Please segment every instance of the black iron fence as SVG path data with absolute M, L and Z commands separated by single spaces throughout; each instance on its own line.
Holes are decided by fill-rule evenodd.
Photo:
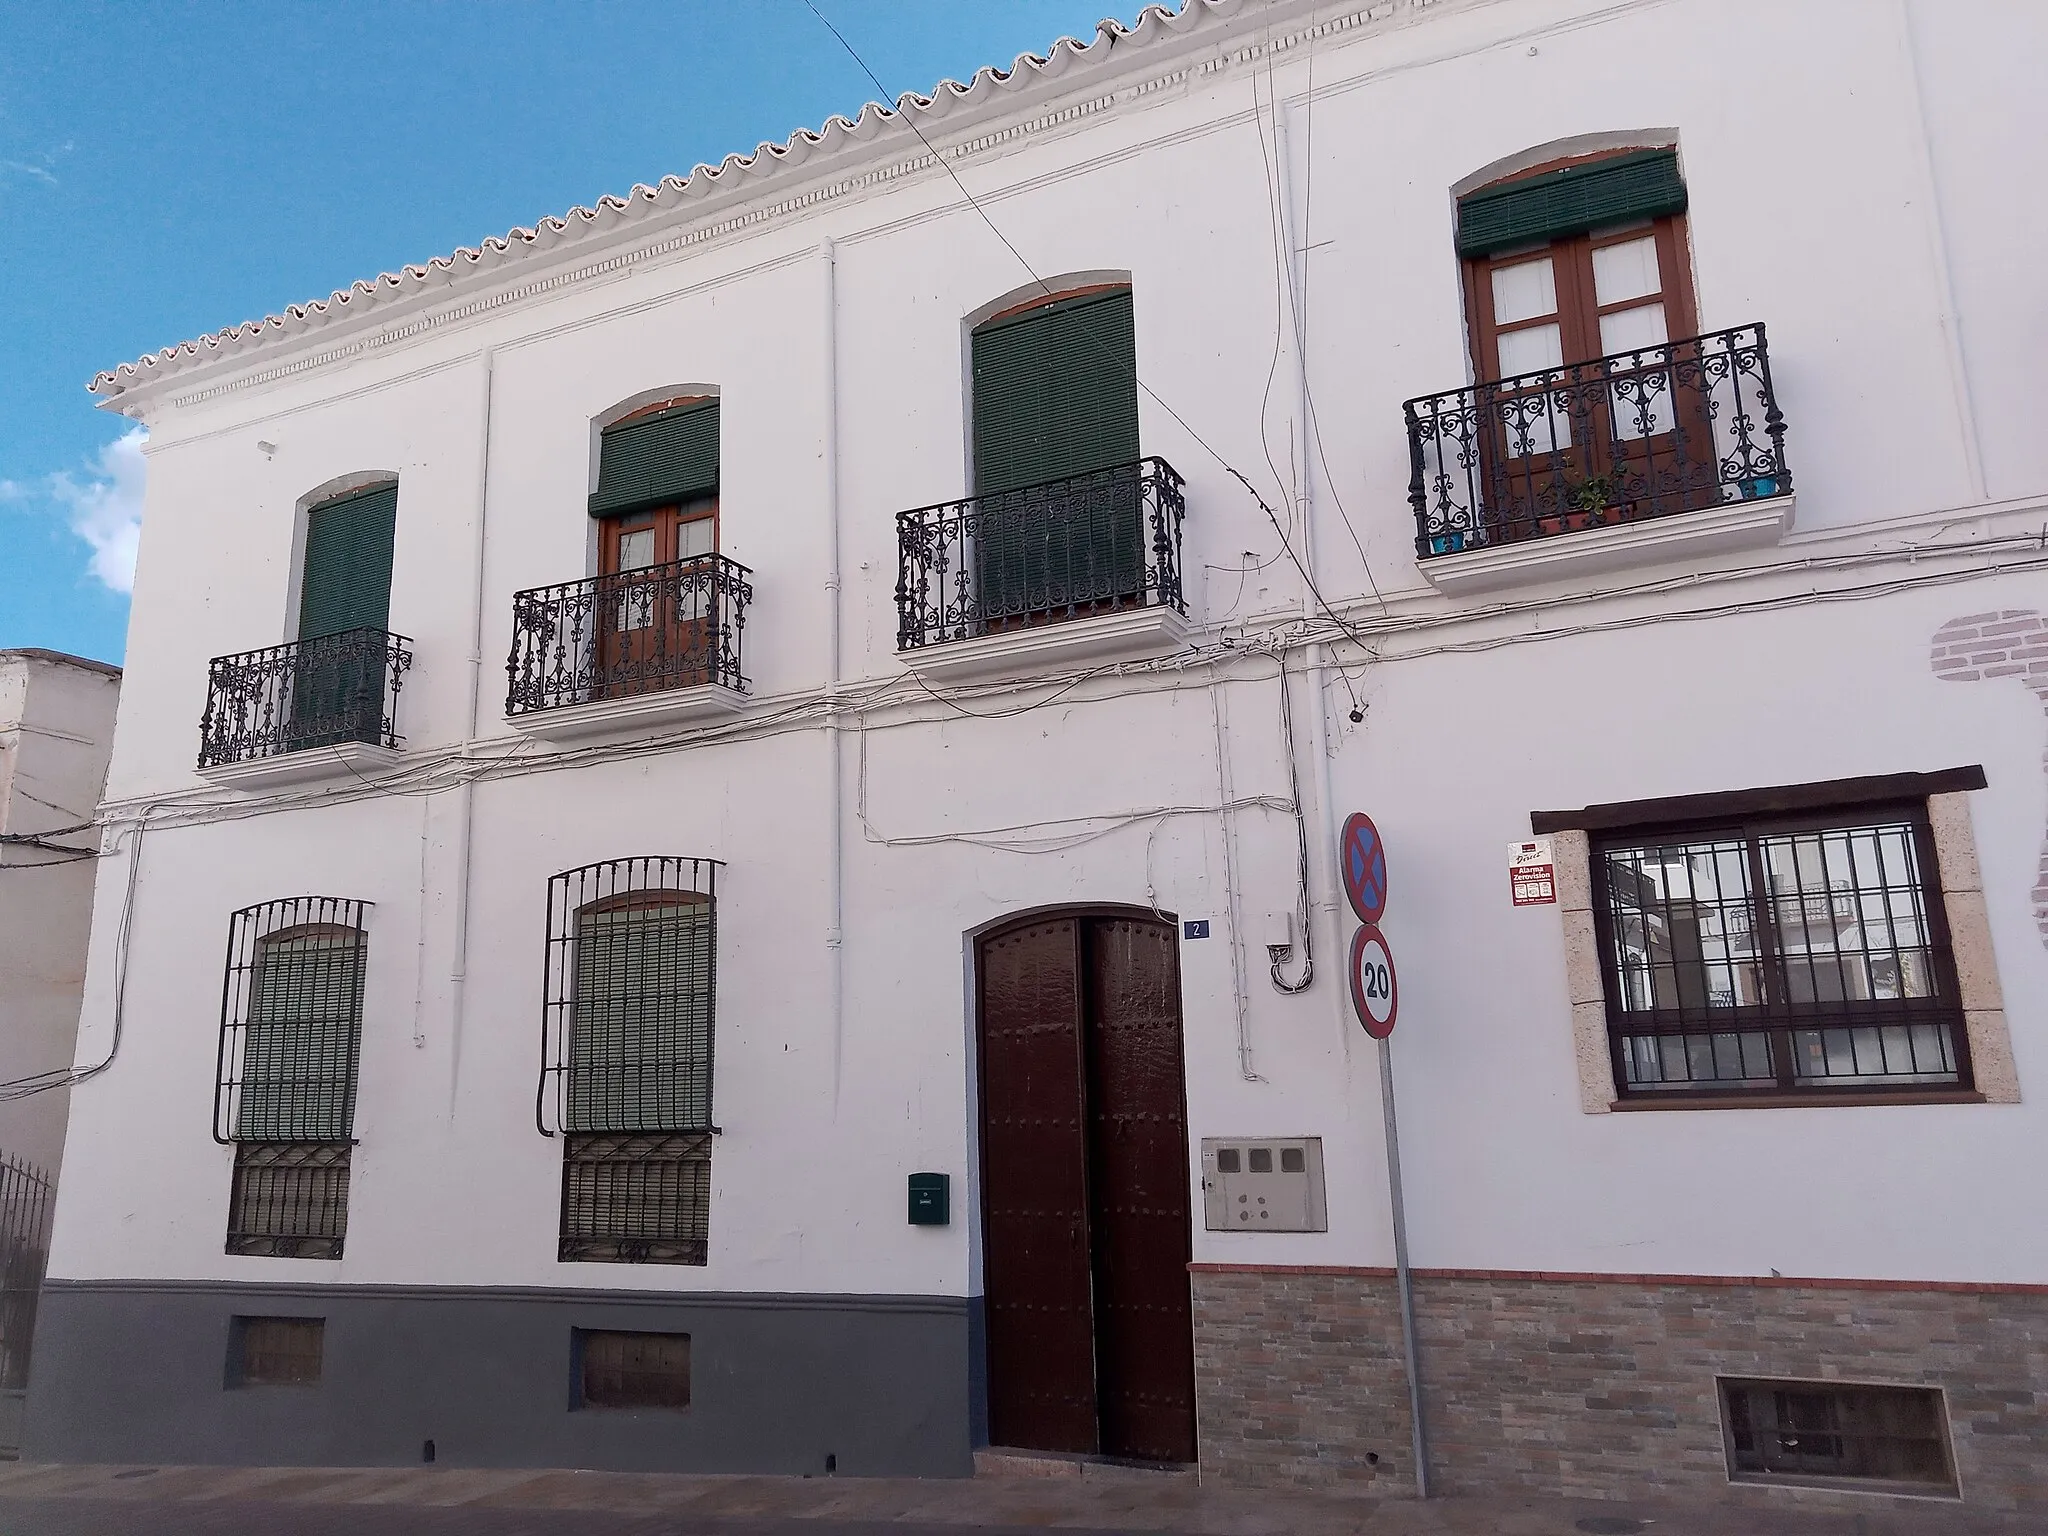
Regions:
M 200 768 L 222 766 L 349 742 L 395 748 L 400 739 L 394 728 L 398 693 L 413 659 L 407 638 L 366 627 L 211 660 L 207 701 L 201 724 Z
M 513 638 L 508 663 L 508 717 L 561 706 L 711 684 L 745 692 L 748 685 L 742 667 L 743 628 L 753 595 L 749 569 L 722 555 L 712 554 L 515 593 L 513 601 Z
M 1404 404 L 1411 458 L 1410 498 L 1415 510 L 1419 559 L 1791 493 L 1792 483 L 1784 452 L 1785 427 L 1773 391 L 1764 326 L 1759 323 L 1412 400 Z
M 900 650 L 1129 608 L 1163 605 L 1185 613 L 1181 568 L 1182 525 L 1185 508 L 1182 477 L 1163 459 L 1148 458 L 1087 474 L 898 513 L 899 575 L 897 590 Z
M 11 1156 L 0 1156 L 0 1391 L 18 1391 L 26 1388 L 39 1294 L 47 1258 L 52 1201 L 52 1184 L 46 1173 L 28 1161 Z

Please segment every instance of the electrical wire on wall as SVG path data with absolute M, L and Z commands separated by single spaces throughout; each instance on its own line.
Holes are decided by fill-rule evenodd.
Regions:
M 124 1033 L 126 988 L 133 917 L 137 895 L 142 840 L 150 815 L 147 807 L 134 819 L 127 850 L 128 866 L 122 906 L 116 932 L 114 994 L 111 1037 L 105 1057 L 91 1066 L 59 1068 L 0 1083 L 0 1102 L 13 1102 L 45 1092 L 79 1085 L 108 1070 L 117 1056 Z M 105 857 L 120 851 L 121 834 L 117 833 Z M 73 832 L 85 829 L 81 826 L 65 829 Z

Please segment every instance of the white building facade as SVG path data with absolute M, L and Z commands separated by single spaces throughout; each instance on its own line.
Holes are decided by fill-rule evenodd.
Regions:
M 1034 59 L 100 376 L 102 402 L 149 425 L 150 486 L 78 1058 L 114 1062 L 75 1094 L 26 1449 L 64 1460 L 508 1464 L 960 1475 L 980 1444 L 1188 1462 L 1221 1479 L 1417 1487 L 1377 1049 L 1356 1022 L 1338 829 L 1368 811 L 1387 861 L 1382 904 L 1423 1427 L 1434 1490 L 1730 1489 L 1762 1501 L 1910 1494 L 2005 1509 L 2047 1501 L 2048 1198 L 2026 1173 L 2047 1150 L 2048 854 L 2044 854 L 2048 444 L 2037 431 L 2040 207 L 2021 197 L 2048 127 L 2024 69 L 2045 28 L 2020 5 L 1741 0 L 1197 1 Z

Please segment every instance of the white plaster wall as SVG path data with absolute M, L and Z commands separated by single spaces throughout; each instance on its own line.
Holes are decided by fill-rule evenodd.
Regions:
M 1276 341 L 1275 245 L 1255 97 L 1282 99 L 1309 299 L 1307 360 L 1323 437 L 1312 540 L 1333 599 L 1367 588 L 1338 499 L 1396 613 L 1430 622 L 1357 676 L 1369 719 L 1353 728 L 1334 689 L 1336 809 L 1370 808 L 1394 848 L 1404 1021 L 1396 1046 L 1418 1264 L 2038 1280 L 2044 1223 L 1992 1207 L 1981 1172 L 2040 1158 L 2043 958 L 2025 903 L 2042 822 L 2041 713 L 2020 689 L 1936 687 L 1926 637 L 1952 614 L 2040 603 L 2030 576 L 1424 657 L 1431 644 L 1582 623 L 1572 613 L 1486 620 L 1433 595 L 1414 568 L 1400 400 L 1467 381 L 1449 189 L 1493 160 L 1579 133 L 1674 130 L 1685 162 L 1702 324 L 1767 323 L 1805 529 L 1883 546 L 1900 520 L 1980 515 L 1971 440 L 2006 499 L 2044 491 L 2024 398 L 2044 300 L 2007 255 L 1995 192 L 2042 169 L 2023 89 L 1964 93 L 1959 60 L 2042 42 L 2040 18 L 1880 2 L 1502 0 L 1333 37 L 1309 61 L 1297 47 L 1266 72 L 1241 61 L 957 166 L 1039 273 L 1131 271 L 1143 380 L 1142 434 L 1189 478 L 1187 567 L 1197 620 L 1269 619 L 1300 596 L 1272 527 L 1217 454 L 1282 510 L 1297 476 L 1291 346 Z M 1192 1135 L 1324 1135 L 1332 1231 L 1296 1237 L 1197 1236 L 1199 1259 L 1382 1264 L 1389 1258 L 1373 1052 L 1343 1015 L 1336 923 L 1320 917 L 1317 985 L 1293 1000 L 1267 986 L 1258 918 L 1292 903 L 1293 825 L 1265 810 L 1234 818 L 1251 1072 L 1242 1072 L 1221 829 L 1214 815 L 1137 823 L 1067 852 L 1031 856 L 927 839 L 1046 819 L 1218 803 L 1218 709 L 1236 795 L 1288 794 L 1271 661 L 1252 660 L 1157 691 L 1108 680 L 1015 719 L 964 719 L 935 704 L 870 721 L 864 834 L 847 739 L 845 1031 L 833 1040 L 827 1004 L 826 739 L 813 730 L 483 783 L 477 790 L 464 1025 L 453 1035 L 455 797 L 393 798 L 146 835 L 120 1063 L 79 1095 L 53 1273 L 951 1293 L 975 1287 L 967 957 L 973 932 L 1016 910 L 1084 900 L 1212 918 L 1215 938 L 1182 946 Z M 762 717 L 826 684 L 825 239 L 836 241 L 844 669 L 853 682 L 895 677 L 894 514 L 966 487 L 965 318 L 1025 279 L 951 181 L 921 174 L 492 309 L 405 342 L 153 413 L 149 502 L 112 793 L 133 803 L 188 795 L 208 657 L 287 639 L 295 506 L 317 484 L 365 468 L 401 476 L 391 624 L 417 643 L 398 723 L 421 753 L 466 741 L 475 517 L 485 507 L 479 750 L 498 750 L 511 592 L 587 573 L 590 422 L 619 401 L 667 385 L 716 385 L 723 400 L 722 548 L 755 571 L 745 657 Z M 2026 1104 L 2018 1106 L 1580 1116 L 1554 914 L 1507 909 L 1500 849 L 1540 807 L 1984 762 L 1977 824 Z M 559 1149 L 532 1130 L 545 879 L 560 869 L 631 852 L 723 857 L 713 1255 L 705 1270 L 554 1263 Z M 230 1155 L 208 1136 L 221 955 L 232 909 L 303 890 L 376 901 L 348 1257 L 336 1264 L 221 1256 Z M 957 1175 L 955 1226 L 906 1227 L 902 1175 L 926 1167 Z M 1763 602 L 1803 588 L 1810 533 L 1715 598 Z M 116 978 L 103 918 L 78 1052 L 104 1049 Z M 1946 220 L 1915 176 L 1915 56 Z M 1307 686 L 1296 683 L 1297 767 L 1322 844 Z M 1683 593 L 1604 601 L 1599 622 L 1698 605 Z M 100 910 L 118 912 L 126 865 L 100 869 Z M 1233 47 L 1263 36 L 1252 7 Z
M 121 677 L 107 668 L 44 654 L 0 651 L 0 831 L 21 835 L 57 832 L 92 819 L 104 783 Z M 55 855 L 39 850 L 0 848 L 0 1082 L 13 1082 L 65 1068 L 73 1058 L 92 916 L 93 875 L 90 861 L 54 863 Z M 60 1088 L 0 1103 L 0 1152 L 32 1162 L 54 1178 L 62 1160 L 69 1093 Z M 96 848 L 97 836 L 89 830 L 51 838 L 56 844 Z

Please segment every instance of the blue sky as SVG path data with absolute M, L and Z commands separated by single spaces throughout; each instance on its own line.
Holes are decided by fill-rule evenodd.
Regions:
M 801 0 L 271 0 L 267 1 L 0 0 L 0 647 L 42 646 L 120 662 L 145 466 L 127 422 L 95 408 L 82 386 L 94 371 L 596 199 L 855 110 L 877 93 Z M 816 0 L 894 95 L 1044 48 L 1059 35 L 1089 36 L 1106 9 L 1130 21 L 1140 0 Z

